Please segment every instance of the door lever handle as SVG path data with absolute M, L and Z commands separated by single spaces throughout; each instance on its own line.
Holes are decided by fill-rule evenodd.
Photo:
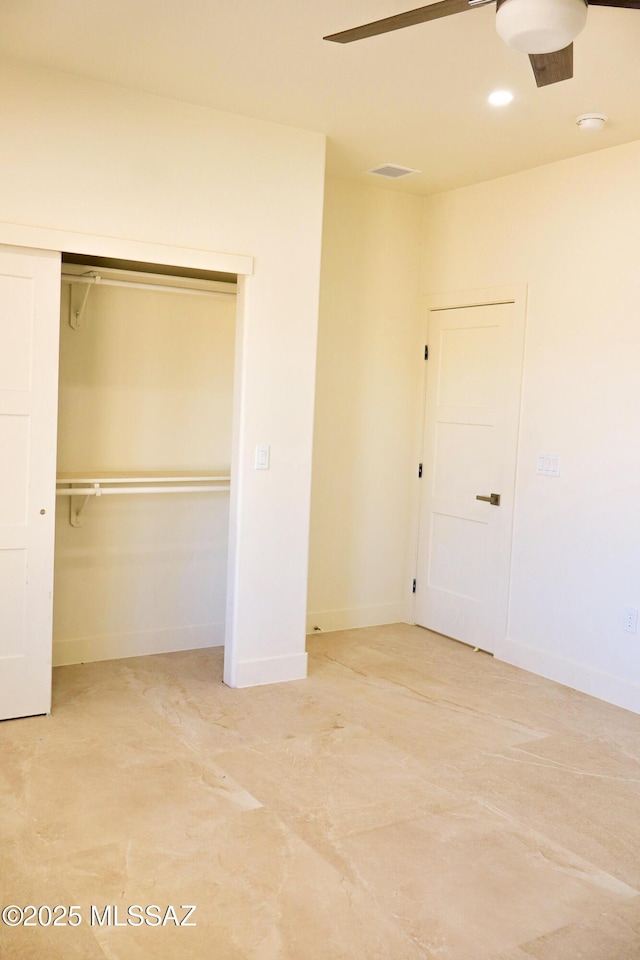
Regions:
M 500 506 L 500 494 L 492 493 L 489 496 L 479 495 L 476 496 L 476 500 L 488 502 L 492 505 Z

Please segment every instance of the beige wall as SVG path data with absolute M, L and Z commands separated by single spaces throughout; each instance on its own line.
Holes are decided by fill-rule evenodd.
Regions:
M 206 297 L 99 286 L 91 289 L 81 329 L 73 330 L 68 323 L 69 286 L 63 283 L 60 337 L 58 471 L 99 475 L 106 470 L 132 473 L 230 470 L 235 321 L 235 297 Z M 70 663 L 220 644 L 224 638 L 228 537 L 229 493 L 199 493 L 143 496 L 106 496 L 88 502 L 80 529 L 69 525 L 69 498 L 57 498 L 54 609 L 54 663 Z
M 118 242 L 137 241 L 167 249 L 168 263 L 180 251 L 179 265 L 207 265 L 206 251 L 248 255 L 254 259 L 254 273 L 241 281 L 238 314 L 232 463 L 234 478 L 230 509 L 230 553 L 225 678 L 234 686 L 300 677 L 306 675 L 305 630 L 312 438 L 325 146 L 320 134 L 253 120 L 97 82 L 4 62 L 0 64 L 0 120 L 4 144 L 0 156 L 0 241 L 37 246 L 41 230 L 59 237 L 62 251 L 67 236 L 86 237 L 86 248 L 73 251 L 118 256 Z M 255 444 L 271 444 L 271 470 L 265 473 L 253 470 Z
M 640 606 L 639 414 L 640 296 L 640 142 L 577 158 L 425 200 L 423 244 L 423 292 L 452 292 L 519 283 L 528 283 L 528 309 L 512 564 L 510 612 L 507 643 L 496 651 L 500 657 L 632 709 L 640 710 L 640 635 L 623 632 L 623 608 Z M 536 453 L 559 453 L 562 475 L 557 479 L 535 476 Z
M 418 323 L 419 261 L 421 201 L 415 197 L 341 180 L 329 180 L 326 187 L 323 246 L 314 449 L 308 629 L 318 626 L 325 630 L 407 619 L 408 611 L 413 499 L 417 493 L 415 427 L 421 369 Z
M 423 370 L 412 361 L 423 341 L 422 320 L 416 305 L 416 277 L 420 270 L 422 295 L 527 284 L 528 304 L 512 562 L 508 636 L 495 655 L 633 710 L 640 710 L 640 635 L 623 631 L 624 607 L 640 607 L 638 391 L 640 273 L 637 266 L 640 240 L 640 142 L 603 151 L 424 200 L 341 181 L 329 181 L 326 193 L 315 432 L 308 628 L 331 629 L 412 617 L 407 578 L 414 575 L 417 511 L 413 473 L 417 456 Z M 535 475 L 537 453 L 558 453 L 562 471 L 558 480 Z M 424 218 L 418 235 L 418 210 Z
M 639 607 L 637 398 L 640 208 L 640 144 L 631 144 L 418 202 L 414 199 L 357 185 L 329 184 L 325 232 L 309 610 L 326 616 L 328 626 L 394 618 L 407 606 L 404 592 L 416 520 L 411 517 L 419 372 L 410 359 L 420 338 L 416 309 L 419 207 L 426 214 L 422 240 L 423 292 L 448 292 L 524 282 L 530 286 L 514 538 L 509 636 L 502 657 L 637 709 L 640 671 L 640 642 L 621 628 L 624 606 Z M 121 238 L 171 247 L 247 254 L 255 258 L 255 273 L 240 284 L 232 457 L 236 480 L 231 505 L 232 553 L 228 613 L 227 680 L 238 685 L 303 676 L 314 386 L 324 157 L 322 136 L 4 62 L 0 67 L 3 148 L 0 164 L 0 227 L 23 225 L 101 238 L 91 249 L 98 253 Z M 540 450 L 560 454 L 562 475 L 558 481 L 535 476 L 535 455 Z M 270 442 L 273 466 L 267 474 L 253 471 L 254 447 Z

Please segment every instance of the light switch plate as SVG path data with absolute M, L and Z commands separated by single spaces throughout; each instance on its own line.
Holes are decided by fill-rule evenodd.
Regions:
M 539 453 L 536 458 L 536 474 L 540 475 L 557 477 L 560 475 L 559 454 Z
M 270 466 L 270 445 L 257 445 L 255 449 L 255 470 L 268 470 Z

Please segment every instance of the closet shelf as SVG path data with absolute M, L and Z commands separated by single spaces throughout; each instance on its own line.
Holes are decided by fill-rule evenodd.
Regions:
M 90 498 L 106 495 L 134 495 L 213 492 L 224 492 L 230 490 L 230 474 L 225 472 L 150 472 L 143 473 L 119 472 L 104 472 L 100 474 L 76 473 L 60 473 L 56 480 L 56 495 L 70 497 L 70 510 L 69 519 L 72 526 L 81 526 L 81 517 Z

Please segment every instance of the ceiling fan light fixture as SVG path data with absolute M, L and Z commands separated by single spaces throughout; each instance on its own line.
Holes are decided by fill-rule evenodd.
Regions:
M 496 16 L 496 30 L 506 44 L 517 51 L 532 54 L 546 54 L 565 49 L 585 27 L 587 15 L 587 3 L 583 0 L 499 0 Z

